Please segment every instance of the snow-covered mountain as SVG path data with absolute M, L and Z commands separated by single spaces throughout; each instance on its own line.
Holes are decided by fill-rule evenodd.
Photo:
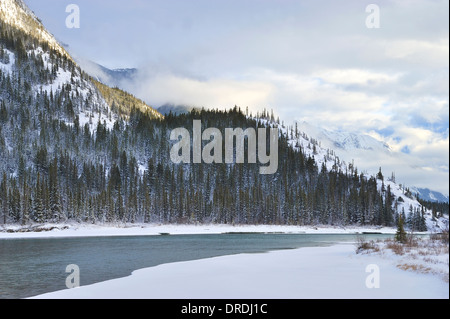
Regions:
M 85 222 L 209 222 L 232 223 L 351 224 L 394 225 L 396 213 L 413 211 L 415 215 L 422 207 L 408 190 L 391 180 L 375 177 L 375 173 L 356 170 L 358 165 L 338 154 L 334 149 L 353 153 L 357 151 L 389 152 L 388 147 L 365 136 L 323 131 L 323 136 L 307 132 L 307 125 L 285 126 L 276 122 L 267 114 L 256 119 L 247 117 L 238 110 L 190 112 L 184 116 L 164 118 L 161 114 L 130 94 L 102 83 L 89 76 L 19 0 L 1 0 L 0 17 L 0 127 L 0 214 L 4 224 L 11 222 L 20 223 L 73 220 Z M 231 163 L 212 165 L 177 165 L 170 160 L 169 152 L 173 145 L 170 133 L 176 127 L 188 127 L 200 116 L 208 126 L 223 129 L 233 127 L 276 127 L 280 128 L 278 172 L 272 176 L 260 176 L 258 165 L 239 166 Z M 429 229 L 443 227 L 442 215 L 431 216 L 430 210 L 424 211 Z M 125 69 L 112 74 L 129 74 Z
M 304 122 L 295 129 L 295 126 L 286 126 L 275 123 L 273 121 L 263 120 L 268 125 L 279 128 L 280 134 L 286 138 L 290 146 L 294 149 L 303 151 L 306 156 L 313 157 L 319 166 L 323 165 L 330 171 L 339 171 L 347 173 L 354 169 L 357 169 L 358 164 L 351 160 L 343 159 L 338 155 L 343 153 L 334 150 L 360 150 L 372 152 L 374 151 L 390 153 L 390 149 L 388 145 L 369 136 L 352 133 L 338 132 L 333 132 L 319 129 Z M 393 206 L 395 211 L 399 213 L 405 213 L 406 218 L 413 219 L 413 215 L 419 216 L 423 210 L 424 223 L 429 231 L 434 231 L 439 232 L 444 229 L 448 229 L 449 223 L 448 216 L 437 218 L 432 214 L 432 210 L 423 208 L 417 199 L 417 194 L 420 199 L 436 202 L 448 202 L 448 197 L 438 192 L 431 191 L 427 189 L 413 187 L 407 188 L 390 179 L 390 177 L 379 179 L 377 175 L 377 187 L 384 197 L 391 196 L 394 198 Z M 364 172 L 363 175 L 368 179 L 376 175 L 373 173 Z M 326 142 L 319 141 L 316 136 L 322 137 Z M 304 129 L 310 133 L 305 133 Z M 390 196 L 387 192 L 388 187 Z
M 110 69 L 102 65 L 89 60 L 84 58 L 75 57 L 75 61 L 80 65 L 82 69 L 95 79 L 111 87 L 123 88 L 124 82 L 132 82 L 135 78 L 139 70 L 135 68 L 128 68 Z M 66 44 L 66 48 L 68 47 Z
M 47 44 L 51 49 L 55 50 L 67 58 L 72 59 L 64 48 L 47 29 L 43 26 L 41 22 L 22 0 L 0 0 L 0 19 L 4 22 L 23 31 L 37 39 Z
M 64 46 L 47 30 L 41 22 L 22 0 L 0 0 L 0 18 L 2 22 L 11 27 L 21 30 L 30 37 L 38 41 L 38 44 L 33 45 L 34 49 L 28 49 L 27 53 L 42 59 L 44 68 L 51 70 L 55 78 L 42 85 L 42 83 L 36 83 L 35 88 L 44 91 L 55 93 L 65 86 L 70 85 L 75 88 L 77 97 L 81 100 L 90 101 L 88 109 L 86 109 L 86 104 L 75 105 L 75 107 L 79 106 L 80 120 L 82 125 L 89 120 L 91 124 L 91 131 L 98 118 L 102 122 L 106 122 L 110 128 L 118 118 L 117 111 L 111 111 L 112 105 L 112 100 L 106 97 L 113 95 L 118 96 L 117 92 L 104 86 L 100 87 L 96 81 L 87 75 L 89 73 L 85 71 L 67 51 Z M 132 74 L 135 70 L 109 70 L 100 66 L 110 82 L 119 81 L 119 76 L 123 78 Z M 122 101 L 114 100 L 115 104 L 128 104 L 125 108 L 131 109 L 131 104 L 144 105 L 142 101 L 137 99 L 129 94 L 122 94 L 127 97 Z M 61 65 L 66 63 L 55 63 L 55 58 L 48 49 L 52 50 L 63 57 L 68 60 L 70 65 Z M 2 69 L 12 71 L 15 62 L 12 52 L 6 50 L 11 56 L 8 66 L 4 65 Z M 146 104 L 144 107 L 157 117 L 162 119 L 162 115 Z
M 340 130 L 335 131 L 329 130 L 315 126 L 303 121 L 298 124 L 299 130 L 316 139 L 322 147 L 332 149 L 340 159 L 348 163 L 355 162 L 359 169 L 371 174 L 376 174 L 380 166 L 384 169 L 390 169 L 386 173 L 390 174 L 394 172 L 399 176 L 399 180 L 401 180 L 402 171 L 409 159 L 406 154 L 401 154 L 392 150 L 392 148 L 386 143 L 366 134 L 351 132 Z M 408 185 L 412 192 L 417 195 L 422 199 L 430 201 L 434 201 L 449 202 L 449 196 L 437 191 L 424 187 L 417 187 L 413 185 Z M 389 164 L 389 168 L 381 164 L 382 160 Z
M 414 187 L 410 187 L 410 189 L 413 194 L 417 194 L 417 196 L 421 199 L 428 201 L 435 202 L 449 202 L 449 196 L 444 194 L 440 192 L 434 191 L 427 188 L 420 188 L 416 187 L 412 186 Z
M 391 153 L 391 147 L 386 143 L 378 140 L 366 134 L 362 134 L 353 132 L 348 132 L 341 130 L 335 131 L 319 128 L 304 121 L 299 123 L 298 122 L 299 129 L 309 135 L 319 140 L 323 145 L 325 147 L 334 149 L 336 152 L 340 151 L 353 152 L 357 150 L 363 150 L 377 152 L 382 152 L 387 154 Z

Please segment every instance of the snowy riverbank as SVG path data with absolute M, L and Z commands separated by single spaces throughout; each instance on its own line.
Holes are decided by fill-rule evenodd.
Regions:
M 0 239 L 27 238 L 77 237 L 102 236 L 142 236 L 166 234 L 176 235 L 179 234 L 215 234 L 239 232 L 244 233 L 281 233 L 334 234 L 351 234 L 367 232 L 374 233 L 395 234 L 396 228 L 380 227 L 343 227 L 321 226 L 299 226 L 277 225 L 220 225 L 216 224 L 204 225 L 181 225 L 171 224 L 167 225 L 157 224 L 117 224 L 101 225 L 79 224 L 46 224 L 44 225 L 35 225 L 32 227 L 16 226 L 12 225 L 6 226 L 0 226 Z
M 134 271 L 130 276 L 72 289 L 63 290 L 34 297 L 39 298 L 63 299 L 92 298 L 123 299 L 127 298 L 166 299 L 299 299 L 367 299 L 388 298 L 397 299 L 418 298 L 449 299 L 448 283 L 432 273 L 421 273 L 402 270 L 396 264 L 396 258 L 386 258 L 376 254 L 356 254 L 354 244 L 340 244 L 329 247 L 319 247 L 277 251 L 260 254 L 244 254 L 218 257 L 185 262 L 171 263 Z M 370 264 L 379 268 L 379 288 L 368 288 L 366 282 L 374 273 L 365 271 Z
M 388 250 L 358 254 L 354 243 L 341 244 L 328 247 L 315 247 L 276 251 L 260 254 L 242 254 L 218 257 L 185 262 L 170 263 L 134 271 L 131 276 L 41 295 L 34 298 L 103 298 L 210 299 L 256 299 L 260 298 L 277 299 L 333 298 L 354 299 L 377 298 L 449 298 L 448 281 L 444 280 L 440 269 L 433 270 L 438 261 L 448 264 L 448 252 L 434 259 L 427 255 L 425 260 L 417 261 L 416 255 L 398 256 Z M 353 234 L 372 233 L 395 234 L 396 228 L 364 227 L 357 227 L 248 225 L 235 226 L 229 225 L 184 225 L 132 224 L 125 225 L 45 224 L 27 228 L 20 226 L 0 227 L 0 239 L 117 236 L 142 236 L 168 234 L 273 233 L 312 234 Z M 370 288 L 366 287 L 366 280 L 370 273 L 366 272 L 367 265 L 377 265 L 380 276 L 380 288 Z M 414 271 L 413 265 L 418 264 L 418 271 Z M 430 265 L 432 270 L 423 271 Z

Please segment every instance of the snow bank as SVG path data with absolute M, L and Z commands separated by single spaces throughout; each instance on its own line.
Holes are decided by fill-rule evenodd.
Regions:
M 422 274 L 405 271 L 398 268 L 391 261 L 372 255 L 356 255 L 354 245 L 341 245 L 329 247 L 302 248 L 293 250 L 276 251 L 262 254 L 245 254 L 219 257 L 186 262 L 171 263 L 134 271 L 131 276 L 90 285 L 41 295 L 34 297 L 40 299 L 64 299 L 91 298 L 124 299 L 128 298 L 139 299 L 306 299 L 368 299 L 385 298 L 396 299 L 419 298 L 449 298 L 448 284 L 439 278 L 430 274 Z M 365 281 L 372 273 L 365 272 L 368 265 L 375 265 L 379 267 L 380 288 L 368 288 Z
M 142 236 L 166 234 L 217 234 L 234 232 L 249 233 L 286 233 L 299 234 L 303 233 L 308 234 L 352 234 L 366 232 L 374 232 L 388 234 L 394 234 L 397 229 L 385 227 L 356 227 L 308 226 L 268 225 L 222 225 L 218 224 L 190 225 L 181 225 L 171 224 L 167 225 L 157 224 L 115 224 L 108 225 L 72 224 L 46 224 L 33 228 L 18 226 L 8 226 L 0 227 L 0 239 L 17 238 L 38 238 L 69 237 L 116 236 Z

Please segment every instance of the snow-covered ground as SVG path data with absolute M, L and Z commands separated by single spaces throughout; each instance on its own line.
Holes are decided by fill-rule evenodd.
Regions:
M 449 298 L 449 283 L 430 273 L 419 273 L 406 271 L 397 267 L 395 261 L 388 258 L 382 258 L 378 255 L 356 254 L 354 244 L 341 244 L 329 247 L 302 248 L 293 250 L 276 251 L 260 254 L 244 254 L 211 258 L 185 262 L 171 263 L 134 271 L 131 276 L 66 290 L 40 295 L 34 298 L 68 299 L 88 298 L 124 299 L 128 298 L 165 299 L 288 299 L 372 299 L 381 298 L 404 299 L 409 298 L 432 299 Z M 376 283 L 378 279 L 372 280 L 375 275 L 379 277 L 379 287 L 371 287 L 371 283 Z
M 366 232 L 379 232 L 389 234 L 395 234 L 396 228 L 380 227 L 356 227 L 308 226 L 270 225 L 227 225 L 213 224 L 191 225 L 161 224 L 119 224 L 101 225 L 79 224 L 45 224 L 32 228 L 21 226 L 0 226 L 0 239 L 16 238 L 69 237 L 108 236 L 138 236 L 168 234 L 217 234 L 233 232 L 256 233 L 288 233 L 352 234 Z
M 448 284 L 449 282 L 449 251 L 448 238 L 446 242 L 441 239 L 417 238 L 413 237 L 405 244 L 401 244 L 392 239 L 379 242 L 371 243 L 372 248 L 359 252 L 364 253 L 390 260 L 395 263 L 397 267 L 406 271 L 428 274 L 432 274 L 440 278 Z

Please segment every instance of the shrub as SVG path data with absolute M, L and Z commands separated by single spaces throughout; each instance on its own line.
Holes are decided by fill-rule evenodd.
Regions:
M 403 255 L 404 253 L 404 245 L 401 243 L 397 241 L 388 241 L 386 247 L 392 250 L 395 254 L 399 255 Z
M 367 241 L 365 236 L 359 235 L 357 235 L 356 240 L 356 245 L 355 243 L 356 249 L 356 253 L 358 254 L 363 252 L 364 251 L 371 250 L 378 251 L 379 249 L 377 245 L 376 245 L 374 241 Z
M 440 233 L 434 233 L 430 235 L 430 239 L 434 241 L 439 241 L 443 243 L 448 245 L 449 243 L 449 229 L 445 229 Z

